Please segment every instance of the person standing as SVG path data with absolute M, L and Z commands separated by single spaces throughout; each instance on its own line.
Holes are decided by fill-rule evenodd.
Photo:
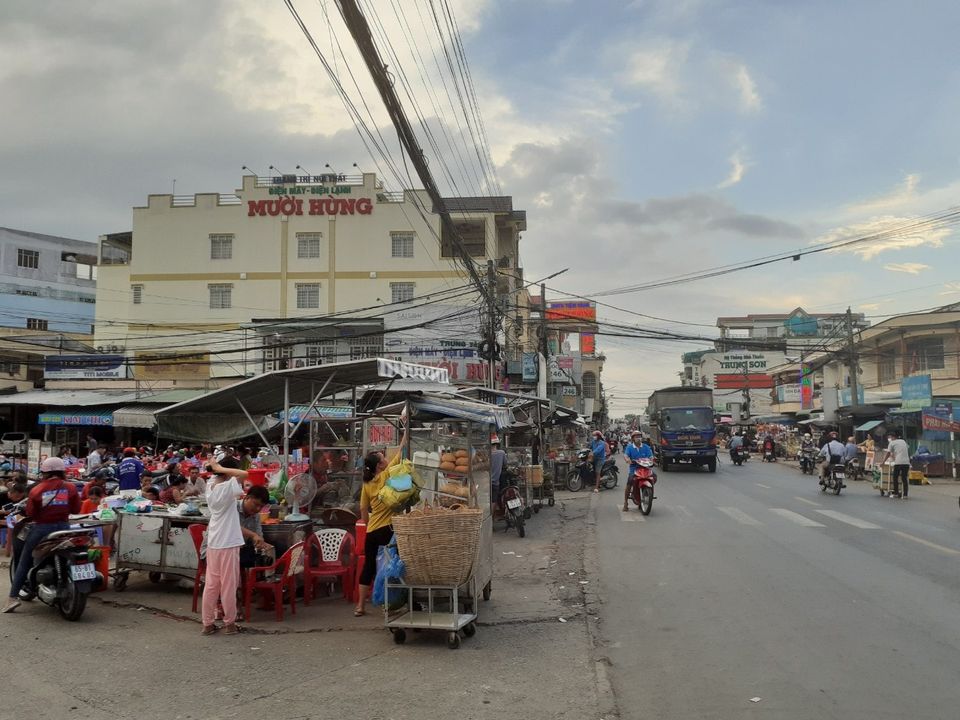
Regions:
M 888 435 L 888 444 L 884 458 L 881 464 L 886 463 L 891 457 L 893 461 L 893 490 L 889 497 L 907 500 L 909 488 L 910 455 L 907 443 L 901 436 L 899 431 L 893 430 Z M 903 487 L 901 492 L 899 485 L 901 480 Z
M 236 501 L 244 495 L 240 483 L 247 476 L 247 472 L 239 468 L 239 462 L 234 458 L 224 459 L 224 464 L 212 462 L 208 466 L 214 474 L 207 483 L 206 500 L 211 513 L 206 536 L 206 573 L 202 604 L 202 635 L 213 635 L 218 629 L 215 623 L 218 601 L 223 608 L 224 634 L 237 634 L 237 593 L 240 577 L 240 549 L 245 543 Z
M 506 453 L 501 447 L 499 437 L 494 437 L 491 441 L 490 466 L 491 488 L 491 501 L 494 506 L 498 505 L 499 501 L 500 487 L 500 480 L 506 461 Z
M 123 452 L 123 458 L 119 464 L 117 473 L 120 491 L 129 490 L 138 490 L 141 486 L 141 479 L 144 474 L 145 467 L 138 457 L 137 459 L 135 449 L 131 447 L 126 447 Z
M 601 471 L 606 458 L 608 446 L 600 430 L 593 431 L 593 439 L 591 445 L 592 460 L 595 479 L 595 484 L 594 493 L 600 493 Z
M 377 555 L 380 547 L 387 545 L 393 536 L 392 517 L 397 511 L 388 506 L 380 500 L 379 494 L 389 477 L 389 469 L 401 460 L 403 448 L 407 447 L 408 435 L 405 429 L 396 453 L 388 460 L 383 452 L 371 452 L 364 458 L 363 479 L 360 502 L 361 519 L 366 525 L 366 534 L 364 548 L 364 562 L 359 581 L 359 595 L 353 616 L 358 617 L 365 615 L 365 604 L 376 574 Z
M 96 451 L 99 445 L 98 441 L 93 437 L 93 435 L 88 433 L 87 435 L 86 442 L 88 455 Z
M 20 552 L 15 574 L 10 589 L 8 601 L 2 612 L 7 613 L 13 612 L 20 604 L 19 594 L 32 567 L 32 554 L 35 547 L 50 534 L 57 531 L 69 529 L 68 515 L 80 513 L 81 501 L 75 486 L 65 480 L 66 469 L 63 460 L 57 457 L 51 457 L 44 460 L 40 468 L 41 479 L 29 492 L 26 507 L 26 513 L 32 520 L 26 539 Z

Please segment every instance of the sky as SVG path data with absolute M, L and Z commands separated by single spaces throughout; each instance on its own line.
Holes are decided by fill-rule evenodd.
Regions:
M 570 268 L 549 284 L 548 299 L 601 292 L 871 232 L 956 205 L 960 183 L 960 70 L 954 50 L 960 7 L 951 2 L 631 0 L 452 0 L 495 172 L 481 173 L 426 0 L 361 0 L 397 86 L 409 115 L 421 114 L 439 144 L 426 152 L 444 193 L 465 195 L 503 190 L 529 218 L 520 249 L 527 280 Z M 378 126 L 395 171 L 367 150 L 317 56 L 281 0 L 5 1 L 0 8 L 0 225 L 94 241 L 100 234 L 131 229 L 131 209 L 156 192 L 224 192 L 237 188 L 244 164 L 263 175 L 271 164 L 290 173 L 294 168 L 378 171 L 394 190 L 403 184 L 403 164 L 385 112 L 332 0 L 294 0 L 304 22 L 370 126 Z M 601 297 L 600 319 L 714 337 L 716 316 L 791 311 L 841 312 L 848 306 L 878 321 L 891 314 L 960 301 L 957 236 L 943 227 L 689 284 Z M 607 357 L 604 379 L 615 415 L 641 410 L 651 389 L 676 382 L 682 352 L 707 346 L 706 341 L 653 341 L 601 336 L 597 344 Z

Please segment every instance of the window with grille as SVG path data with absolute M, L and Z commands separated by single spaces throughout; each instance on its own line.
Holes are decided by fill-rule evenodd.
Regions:
M 319 308 L 320 288 L 320 283 L 296 283 L 297 309 L 304 309 Z
M 48 330 L 48 321 L 44 319 L 27 318 L 27 328 L 37 330 Z
M 39 261 L 39 251 L 18 248 L 18 267 L 32 269 L 38 269 Z
M 935 337 L 920 340 L 908 341 L 906 348 L 910 372 L 945 369 L 944 339 Z
M 335 363 L 337 360 L 337 349 L 335 341 L 328 341 L 326 342 L 306 344 L 306 365 L 311 366 Z
M 356 360 L 379 357 L 383 352 L 383 335 L 375 336 L 350 338 L 348 342 L 350 350 L 350 360 Z
M 227 309 L 232 307 L 232 284 L 210 284 L 208 287 L 210 295 L 210 309 Z
M 321 248 L 321 233 L 310 232 L 312 233 L 297 233 L 298 258 L 303 259 L 320 258 Z
M 414 258 L 414 243 L 415 237 L 413 232 L 397 232 L 391 234 L 392 258 Z
M 143 285 L 131 285 L 132 296 L 132 300 L 133 304 L 142 304 Z
M 290 344 L 282 345 L 280 343 L 289 343 L 289 340 L 279 340 L 271 338 L 265 341 L 263 353 L 264 365 L 264 372 L 269 372 L 281 369 L 288 369 L 291 365 L 290 360 L 293 355 L 293 348 Z
M 232 234 L 212 234 L 209 236 L 210 242 L 210 256 L 212 260 L 221 259 L 232 259 L 232 245 L 234 237 Z
M 0 362 L 0 373 L 5 373 L 10 375 L 14 375 L 20 373 L 20 363 L 12 360 L 4 360 Z
M 897 358 L 896 353 L 892 352 L 882 354 L 879 359 L 879 381 L 882 383 L 888 383 L 896 381 L 897 377 Z
M 596 375 L 592 372 L 584 372 L 582 378 L 582 383 L 583 397 L 588 398 L 597 398 L 597 380 Z
M 414 298 L 415 283 L 391 283 L 391 299 L 392 303 L 398 303 L 410 301 Z

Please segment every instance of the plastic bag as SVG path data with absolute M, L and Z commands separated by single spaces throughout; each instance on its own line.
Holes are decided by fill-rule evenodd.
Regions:
M 372 594 L 373 605 L 382 606 L 386 600 L 388 610 L 396 610 L 406 602 L 405 593 L 400 589 L 392 590 L 388 595 L 386 591 L 386 580 L 402 580 L 405 573 L 404 562 L 400 560 L 396 545 L 395 537 L 388 545 L 379 547 L 377 557 L 377 571 L 374 582 Z
M 408 460 L 404 460 L 388 468 L 388 477 L 378 494 L 378 499 L 392 511 L 398 511 L 406 507 L 414 505 L 419 502 L 421 485 L 419 476 L 414 469 L 413 464 Z

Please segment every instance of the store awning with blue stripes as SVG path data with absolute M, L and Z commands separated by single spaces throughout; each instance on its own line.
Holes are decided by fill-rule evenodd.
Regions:
M 113 427 L 113 411 L 86 407 L 75 407 L 73 408 L 62 408 L 41 413 L 38 418 L 38 424 L 43 425 L 78 426 L 95 427 Z
M 353 408 L 345 406 L 314 406 L 311 410 L 309 405 L 296 405 L 290 407 L 290 422 L 295 423 L 299 422 L 302 418 L 307 420 L 320 418 L 335 419 L 342 419 L 352 417 L 354 413 Z M 281 419 L 283 418 L 283 411 L 278 414 Z

